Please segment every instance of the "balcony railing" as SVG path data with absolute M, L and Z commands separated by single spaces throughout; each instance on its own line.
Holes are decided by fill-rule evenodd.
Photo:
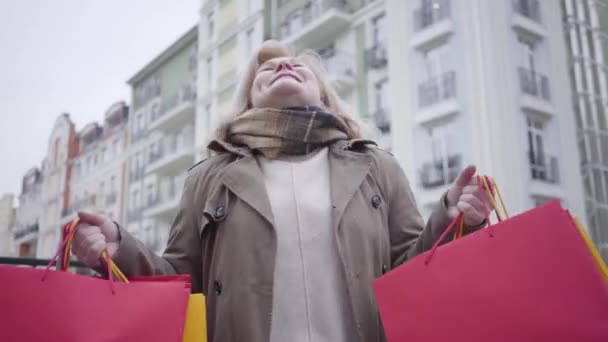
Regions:
M 369 68 L 374 69 L 381 68 L 387 65 L 388 60 L 387 56 L 387 52 L 384 43 L 376 43 L 371 47 L 366 50 L 366 61 Z
M 522 67 L 517 70 L 519 70 L 520 86 L 523 93 L 549 101 L 550 99 L 550 93 L 549 82 L 547 77 L 532 70 Z
M 452 155 L 447 158 L 447 160 L 440 160 L 423 164 L 420 174 L 421 186 L 426 189 L 429 189 L 451 184 L 457 177 L 462 167 L 462 160 L 460 155 Z
M 150 156 L 149 162 L 153 163 L 168 156 L 179 152 L 188 149 L 194 145 L 194 137 L 193 128 L 189 129 L 184 129 L 181 134 L 175 135 L 171 135 L 167 136 L 162 140 L 159 148 L 155 153 Z
M 536 153 L 529 151 L 528 154 L 530 165 L 530 170 L 532 179 L 553 184 L 559 184 L 559 172 L 558 161 L 556 157 L 551 156 L 547 156 L 543 154 Z
M 438 76 L 432 77 L 426 82 L 419 84 L 418 89 L 418 102 L 420 108 L 426 107 L 454 97 L 456 96 L 456 82 L 454 70 L 449 72 L 446 72 Z
M 515 12 L 520 14 L 534 21 L 541 22 L 540 4 L 539 0 L 513 0 L 513 7 Z
M 151 117 L 151 121 L 153 122 L 161 118 L 174 109 L 181 105 L 185 103 L 190 103 L 194 101 L 196 97 L 196 92 L 195 87 L 189 84 L 185 84 L 180 87 L 178 91 L 171 96 L 165 101 L 162 102 L 160 109 L 155 115 Z
M 391 124 L 390 116 L 390 112 L 385 108 L 378 108 L 380 109 L 376 109 L 373 113 L 373 117 L 375 125 L 382 133 L 386 133 L 390 132 Z
M 300 11 L 300 19 L 295 19 L 289 15 L 277 27 L 276 34 L 280 39 L 284 39 L 288 37 L 310 23 L 315 19 L 323 15 L 327 11 L 331 9 L 336 9 L 348 12 L 349 8 L 349 3 L 345 0 L 319 0 L 315 1 L 306 1 L 302 7 L 297 9 L 291 13 L 296 13 L 295 11 Z
M 39 227 L 38 223 L 36 223 L 27 226 L 21 229 L 15 231 L 14 236 L 14 240 L 18 240 L 29 234 L 33 233 L 37 233 L 39 231 Z
M 425 0 L 420 8 L 414 11 L 414 31 L 420 31 L 435 24 L 443 19 L 450 17 L 450 0 Z

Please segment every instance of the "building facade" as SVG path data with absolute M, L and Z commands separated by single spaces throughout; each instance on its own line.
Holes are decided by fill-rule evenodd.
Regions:
M 0 199 L 0 256 L 6 256 L 11 255 L 12 245 L 12 230 L 14 225 L 15 219 L 15 203 L 14 205 L 15 196 L 12 194 L 4 194 Z
M 198 29 L 196 25 L 131 78 L 128 82 L 132 89 L 131 119 L 129 125 L 129 139 L 128 184 L 125 204 L 126 220 L 126 229 L 139 238 L 154 251 L 161 252 L 165 246 L 171 224 L 176 212 L 187 170 L 195 163 L 195 110 L 197 94 L 196 80 L 197 74 Z
M 27 172 L 22 179 L 22 183 L 21 192 L 19 196 L 19 204 L 16 210 L 16 221 L 12 231 L 12 241 L 11 255 L 22 257 L 36 257 L 41 219 L 43 213 L 42 198 L 42 174 L 39 168 L 34 167 Z
M 608 104 L 607 68 L 608 46 L 606 40 L 608 36 L 608 2 L 596 0 L 562 0 L 561 3 L 565 27 L 565 37 L 570 60 L 570 74 L 572 85 L 575 121 L 578 134 L 577 141 L 581 156 L 585 203 L 591 236 L 597 244 L 604 259 L 608 260 L 608 120 L 607 116 Z
M 46 156 L 43 161 L 41 172 L 42 181 L 41 192 L 41 203 L 42 211 L 40 216 L 37 249 L 36 256 L 40 258 L 49 258 L 54 255 L 62 237 L 62 218 L 64 210 L 69 207 L 69 187 L 71 176 L 71 160 L 78 151 L 78 144 L 74 124 L 68 114 L 62 114 L 57 119 L 49 138 Z
M 78 211 L 83 210 L 104 215 L 118 222 L 123 222 L 123 206 L 126 172 L 128 107 L 124 102 L 117 102 L 110 107 L 104 115 L 103 123 L 92 122 L 86 125 L 77 133 L 78 147 L 78 152 L 70 161 L 72 171 L 69 186 L 69 204 L 62 213 L 62 223 L 66 223 L 70 220 L 76 218 Z

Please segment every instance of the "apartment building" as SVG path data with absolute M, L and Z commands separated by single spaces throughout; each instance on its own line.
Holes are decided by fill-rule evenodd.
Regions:
M 565 35 L 570 64 L 569 68 L 572 87 L 575 121 L 578 134 L 577 143 L 581 156 L 581 169 L 584 189 L 585 203 L 589 227 L 592 236 L 604 258 L 608 261 L 608 126 L 607 122 L 608 98 L 607 74 L 608 48 L 608 2 L 596 0 L 561 0 L 565 29 Z
M 195 113 L 197 88 L 196 84 L 198 60 L 198 27 L 194 26 L 127 81 L 132 88 L 132 102 L 129 126 L 128 182 L 125 206 L 126 218 L 126 229 L 140 239 L 153 250 L 160 253 L 164 248 L 183 188 L 186 172 L 195 163 Z
M 197 159 L 202 159 L 207 155 L 206 147 L 213 129 L 218 125 L 221 120 L 231 109 L 233 98 L 239 78 L 248 62 L 255 48 L 261 44 L 268 29 L 269 20 L 265 18 L 268 0 L 203 0 L 199 25 L 199 44 L 198 93 L 196 121 L 196 143 Z
M 42 180 L 41 193 L 41 203 L 42 211 L 40 217 L 36 257 L 49 258 L 54 255 L 61 240 L 62 234 L 62 220 L 63 212 L 69 205 L 69 187 L 71 176 L 71 160 L 78 151 L 78 142 L 76 136 L 75 126 L 69 115 L 64 113 L 59 116 L 56 120 L 48 141 L 47 152 L 42 164 L 41 173 Z
M 22 178 L 21 192 L 19 196 L 19 204 L 16 210 L 15 226 L 13 226 L 11 244 L 12 242 L 11 254 L 15 256 L 24 257 L 36 257 L 41 219 L 43 213 L 42 198 L 42 192 L 43 184 L 42 173 L 39 168 L 35 167 L 29 170 Z
M 441 194 L 466 164 L 476 164 L 480 172 L 496 176 L 512 213 L 520 212 L 555 198 L 559 199 L 577 215 L 584 219 L 582 182 L 579 169 L 579 153 L 575 143 L 576 139 L 574 116 L 572 112 L 572 93 L 569 86 L 568 63 L 560 5 L 556 2 L 532 0 L 476 1 L 422 0 L 418 1 L 387 1 L 387 11 L 389 19 L 388 50 L 390 75 L 394 75 L 389 97 L 393 108 L 399 108 L 399 112 L 392 115 L 394 133 L 392 137 L 395 152 L 410 178 L 422 209 L 427 214 Z
M 78 152 L 70 161 L 72 171 L 69 186 L 69 204 L 62 213 L 62 223 L 66 223 L 77 217 L 77 212 L 83 210 L 104 215 L 120 223 L 123 219 L 123 196 L 125 187 L 127 146 L 127 127 L 129 110 L 125 102 L 121 101 L 112 105 L 105 113 L 102 123 L 93 122 L 86 125 L 77 133 L 78 147 Z

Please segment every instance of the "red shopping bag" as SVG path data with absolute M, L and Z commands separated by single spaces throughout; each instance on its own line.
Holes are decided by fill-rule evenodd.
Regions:
M 488 227 L 422 254 L 376 280 L 373 285 L 388 342 L 481 341 L 505 342 L 548 341 L 573 341 L 608 342 L 608 286 L 598 265 L 568 212 L 555 201 Z M 449 229 L 457 223 L 456 219 Z
M 181 342 L 190 291 L 190 282 L 188 278 L 176 277 L 170 281 L 132 281 L 128 283 L 113 282 L 111 263 L 108 262 L 109 279 L 103 279 L 67 273 L 67 272 L 6 266 L 0 266 L 0 341 L 99 342 L 112 341 Z M 64 242 L 64 248 L 70 236 Z

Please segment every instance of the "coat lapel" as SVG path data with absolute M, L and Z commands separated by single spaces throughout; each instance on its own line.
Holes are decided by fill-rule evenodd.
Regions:
M 225 170 L 223 174 L 223 182 L 233 193 L 252 207 L 273 226 L 273 219 L 272 212 L 264 181 L 264 177 L 260 168 L 255 158 L 251 155 L 247 155 L 229 165 Z
M 333 227 L 337 227 L 348 204 L 352 199 L 355 193 L 367 175 L 371 166 L 372 159 L 368 154 L 353 152 L 348 150 L 348 143 L 337 143 L 332 146 L 329 161 L 331 189 L 331 196 L 334 208 L 333 215 Z

